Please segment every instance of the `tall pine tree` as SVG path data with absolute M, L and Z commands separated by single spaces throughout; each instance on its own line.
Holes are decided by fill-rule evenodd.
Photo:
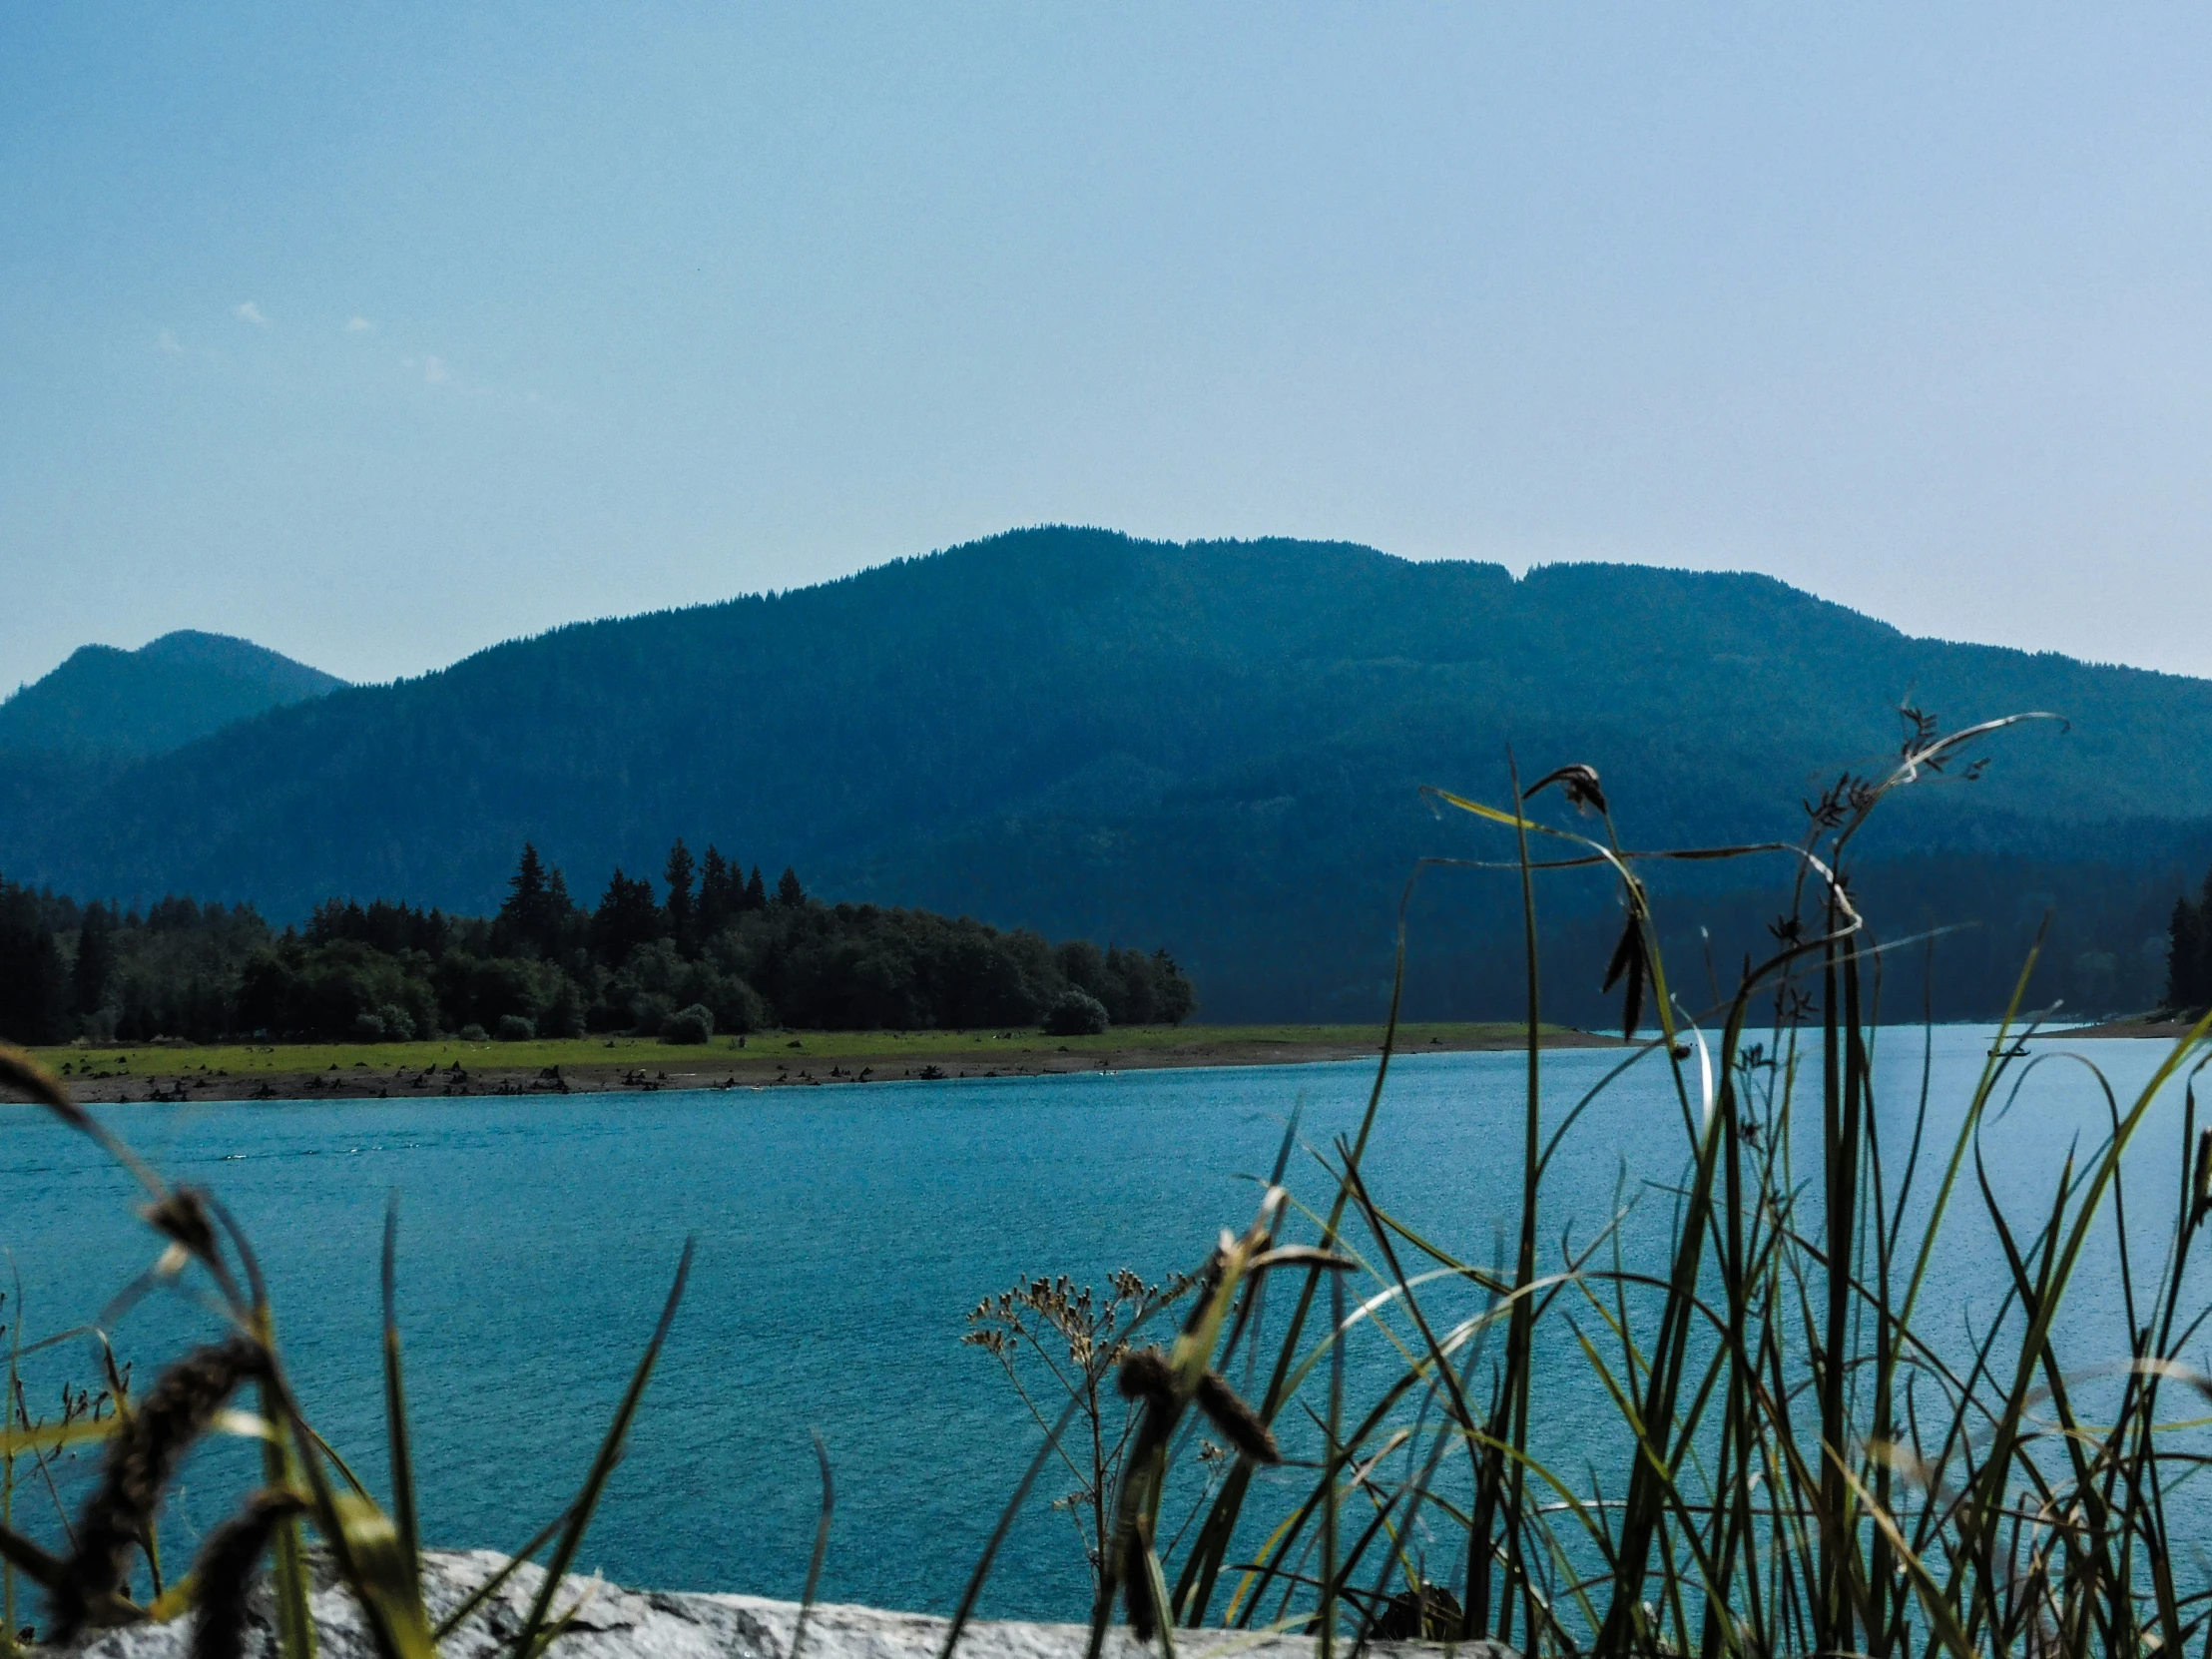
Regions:
M 2194 904 L 2185 896 L 2177 900 L 2169 922 L 2169 973 L 2166 1000 L 2168 1007 L 2178 1012 L 2193 1012 L 2212 1004 L 2212 872 L 2208 872 L 2201 898 Z
M 107 905 L 96 900 L 85 907 L 80 923 L 78 949 L 72 972 L 72 1002 L 74 1010 L 80 1016 L 96 1014 L 102 1005 L 115 962 L 114 913 Z
M 699 932 L 702 939 L 713 937 L 735 920 L 743 899 L 743 888 L 737 868 L 710 842 L 702 859 L 698 908 Z
M 69 972 L 40 898 L 30 889 L 0 879 L 0 1039 L 27 1045 L 56 1042 L 65 1035 L 66 1014 L 71 992 Z
M 696 907 L 694 890 L 695 862 L 683 839 L 679 836 L 670 850 L 664 872 L 668 888 L 666 904 L 670 925 L 670 932 L 683 952 L 691 953 L 697 945 Z
M 506 950 L 519 945 L 534 955 L 550 955 L 560 938 L 560 924 L 570 916 L 569 887 L 556 869 L 549 874 L 534 845 L 523 840 L 522 858 L 506 881 L 506 900 L 499 905 L 498 930 Z
M 637 947 L 662 936 L 665 913 L 655 901 L 652 883 L 646 877 L 630 878 L 617 866 L 592 920 L 593 950 L 610 967 L 620 967 Z

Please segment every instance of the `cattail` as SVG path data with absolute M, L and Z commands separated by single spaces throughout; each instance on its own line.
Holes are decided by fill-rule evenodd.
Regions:
M 1624 1040 L 1633 1040 L 1639 1020 L 1646 968 L 1640 915 L 1632 909 L 1608 966 L 1600 993 L 1609 991 L 1625 972 L 1627 980 L 1623 1018 Z
M 144 1206 L 141 1211 L 142 1219 L 157 1232 L 170 1239 L 201 1261 L 211 1262 L 216 1259 L 215 1231 L 201 1190 L 180 1185 L 157 1202 Z
M 123 1587 L 130 1550 L 144 1539 L 160 1500 L 183 1456 L 240 1384 L 265 1371 L 264 1350 L 248 1339 L 237 1338 L 194 1351 L 168 1370 L 109 1442 L 102 1484 L 86 1506 L 76 1534 L 76 1547 L 51 1595 L 55 1640 L 66 1642 L 81 1632 L 95 1607 Z
M 1124 1554 L 1122 1576 L 1124 1605 L 1131 1631 L 1140 1642 L 1148 1642 L 1155 1633 L 1157 1622 L 1150 1574 L 1142 1541 L 1132 1538 Z
M 192 1659 L 243 1659 L 250 1589 L 256 1569 L 277 1525 L 304 1507 L 295 1493 L 265 1489 L 252 1494 L 239 1512 L 209 1535 L 196 1564 L 198 1609 L 191 1650 Z
M 2193 1221 L 2201 1222 L 2212 1207 L 2212 1126 L 2200 1131 L 2197 1145 L 2192 1185 L 2193 1191 Z
M 1196 1402 L 1238 1452 L 1256 1462 L 1271 1465 L 1281 1462 L 1280 1450 L 1272 1433 L 1253 1408 L 1239 1396 L 1219 1373 L 1209 1370 L 1201 1379 L 1195 1394 Z
M 1125 1398 L 1145 1401 L 1163 1409 L 1172 1401 L 1174 1389 L 1173 1372 L 1164 1353 L 1155 1347 L 1130 1352 L 1121 1360 L 1117 1383 L 1119 1390 Z

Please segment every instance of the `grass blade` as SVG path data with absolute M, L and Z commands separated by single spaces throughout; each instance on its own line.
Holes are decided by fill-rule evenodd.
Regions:
M 383 1367 L 393 1514 L 400 1548 L 410 1576 L 419 1584 L 420 1576 L 419 1532 L 402 1368 L 401 1347 L 395 1307 L 395 1262 L 399 1199 L 395 1189 L 388 1200 L 383 1242 L 381 1281 L 383 1321 Z
M 443 1619 L 433 1630 L 433 1640 L 442 1644 L 480 1607 L 501 1589 L 510 1578 L 548 1543 L 566 1522 L 571 1511 L 565 1508 L 542 1527 L 523 1548 L 513 1554 Z
M 661 1318 L 574 1502 L 538 1594 L 511 1650 L 518 1659 L 532 1659 L 558 1587 L 573 1561 L 593 1513 L 623 1449 L 624 1443 L 680 1304 L 694 1257 L 696 1240 L 687 1239 Z
M 834 1498 L 831 1470 L 825 1443 L 819 1431 L 810 1430 L 819 1464 L 823 1494 L 816 1536 L 801 1604 L 788 1659 L 799 1659 L 806 1631 L 809 1613 L 815 1601 L 826 1556 L 833 1512 Z

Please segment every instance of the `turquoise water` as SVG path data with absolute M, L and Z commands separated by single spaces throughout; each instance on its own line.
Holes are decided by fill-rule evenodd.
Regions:
M 427 1537 L 439 1543 L 514 1547 L 566 1500 L 649 1333 L 686 1234 L 698 1236 L 698 1266 L 664 1363 L 581 1560 L 631 1583 L 798 1594 L 820 1501 L 809 1429 L 826 1438 L 838 1489 L 824 1595 L 924 1609 L 949 1607 L 1037 1438 L 988 1357 L 958 1342 L 971 1306 L 1026 1276 L 1067 1272 L 1094 1283 L 1122 1264 L 1154 1278 L 1199 1264 L 1218 1228 L 1245 1226 L 1294 1105 L 1314 1147 L 1357 1124 L 1374 1068 L 1349 1064 L 965 1081 L 755 1093 L 111 1107 L 103 1114 L 170 1175 L 214 1188 L 262 1250 L 291 1366 L 313 1418 L 373 1486 L 383 1484 L 376 1270 L 386 1193 L 401 1194 L 401 1301 Z M 1412 1056 L 1394 1065 L 1368 1171 L 1380 1199 L 1467 1255 L 1495 1257 L 1516 1196 L 1523 1059 L 1501 1054 Z M 1 1235 L 21 1276 L 31 1338 L 89 1319 L 155 1252 L 129 1212 L 132 1189 L 89 1145 L 25 1108 L 0 1113 Z M 1642 1202 L 1627 1231 L 1632 1266 L 1662 1231 L 1686 1141 L 1670 1084 L 1655 1070 L 1626 1077 L 1585 1116 L 1546 1182 L 1544 1234 L 1588 1237 L 1624 1194 Z M 2070 1141 L 2095 1144 L 2105 1108 L 2075 1067 L 2043 1065 L 1985 1140 L 1993 1182 L 2010 1203 L 2041 1206 Z M 987 1604 L 1000 1612 L 1081 1614 L 1086 1574 L 1065 1520 L 1035 1502 L 1010 1539 Z M 2178 1169 L 2178 1099 L 2145 1128 L 2128 1197 L 2147 1237 L 2164 1225 Z M 239 1488 L 236 1451 L 194 1465 L 166 1523 L 173 1554 L 222 1517 Z M 142 1305 L 115 1335 L 144 1378 L 208 1320 L 175 1298 Z M 1943 1254 L 1933 1294 L 1964 1320 L 1995 1297 L 1989 1240 L 1969 1226 Z M 1539 1439 L 1567 1451 L 1597 1443 L 1605 1413 L 1570 1368 L 1540 1397 Z M 1933 1034 L 1937 1126 L 1955 1117 L 1988 1044 L 1986 1031 L 1948 1027 Z M 1922 1032 L 1884 1034 L 1882 1120 L 1899 1138 L 1920 1079 Z M 2094 1266 L 2073 1301 L 2069 1337 L 2085 1364 L 2117 1338 L 2109 1274 Z M 1546 1099 L 1562 1112 L 1616 1057 L 1589 1050 L 1545 1056 Z M 2118 1085 L 2138 1085 L 2164 1055 L 2163 1044 L 2082 1044 Z M 1310 1162 L 1293 1162 L 1293 1190 L 1321 1191 Z M 89 1360 L 73 1347 L 63 1369 L 89 1380 Z M 1354 1382 L 1385 1363 L 1370 1345 Z

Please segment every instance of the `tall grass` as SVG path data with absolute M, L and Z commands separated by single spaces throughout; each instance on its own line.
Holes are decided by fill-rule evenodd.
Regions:
M 493 1594 L 519 1564 L 552 1546 L 543 1583 L 508 1647 L 514 1659 L 537 1659 L 571 1624 L 579 1605 L 557 1606 L 563 1582 L 621 1452 L 683 1294 L 693 1254 L 687 1243 L 660 1319 L 573 1500 L 500 1571 L 433 1629 L 424 1604 L 411 1449 L 395 1302 L 396 1202 L 387 1217 L 383 1267 L 383 1363 L 392 1501 L 380 1505 L 312 1425 L 287 1375 L 268 1286 L 247 1237 L 212 1193 L 169 1182 L 80 1105 L 29 1054 L 0 1046 L 0 1087 L 20 1092 L 102 1147 L 145 1190 L 140 1215 L 160 1243 L 156 1263 L 118 1296 L 94 1325 L 43 1340 L 39 1348 L 84 1338 L 100 1345 L 109 1387 L 52 1423 L 32 1423 L 15 1384 L 23 1347 L 10 1332 L 11 1421 L 0 1449 L 0 1565 L 12 1652 L 18 1577 L 28 1578 L 46 1597 L 42 1634 L 51 1642 L 110 1625 L 193 1617 L 195 1659 L 234 1659 L 246 1644 L 247 1585 L 266 1558 L 270 1565 L 279 1651 L 285 1659 L 312 1659 L 316 1647 L 303 1526 L 312 1525 L 339 1580 L 354 1594 L 380 1659 L 436 1659 L 437 1645 Z M 261 1442 L 263 1485 L 243 1495 L 233 1518 L 210 1533 L 191 1572 L 165 1584 L 157 1530 L 161 1501 L 193 1444 L 216 1432 L 243 1435 Z M 146 1393 L 135 1398 L 107 1351 L 105 1329 L 144 1294 L 177 1288 L 214 1314 L 219 1334 L 172 1364 Z M 56 1555 L 14 1527 L 18 1460 L 28 1455 L 43 1474 L 56 1453 L 95 1442 L 103 1449 L 102 1481 L 75 1516 L 60 1514 L 67 1553 Z M 258 1412 L 232 1410 L 233 1397 L 251 1388 Z
M 1377 1636 L 1503 1641 L 1540 1654 L 2212 1654 L 2212 1566 L 2190 1538 L 2212 1380 L 2185 1360 L 2209 1316 L 2190 1257 L 2212 1211 L 2212 1126 L 2198 1130 L 2194 1090 L 2212 1014 L 2127 1099 L 2101 1087 L 2102 1141 L 2068 1153 L 2031 1211 L 2007 1211 L 1985 1158 L 1984 1131 L 2024 1068 L 2022 986 L 1953 1125 L 1924 1083 L 1901 1145 L 1881 1127 L 1873 1063 L 1881 956 L 1849 887 L 1853 840 L 1890 794 L 1949 769 L 2007 720 L 1941 736 L 1918 716 L 1895 767 L 1824 792 L 1800 842 L 1652 851 L 1624 845 L 1596 774 L 1569 766 L 1494 806 L 1438 791 L 1434 800 L 1509 834 L 1511 857 L 1470 862 L 1515 880 L 1523 899 L 1527 1042 L 1518 1132 L 1495 1160 L 1508 1223 L 1488 1256 L 1413 1227 L 1368 1179 L 1396 1037 L 1397 990 L 1367 1106 L 1353 1132 L 1305 1150 L 1323 1185 L 1297 1197 L 1295 1117 L 1251 1227 L 1215 1245 L 1159 1347 L 1136 1341 L 1166 1297 L 1092 1347 L 962 1596 L 944 1648 L 954 1651 L 1017 1509 L 1110 1376 L 1133 1411 L 1109 1502 L 1094 1458 L 1092 1655 L 1118 1616 L 1173 1655 L 1179 1630 L 1313 1629 L 1326 1659 Z M 15 1500 L 14 1458 L 103 1440 L 106 1476 L 60 1556 L 0 1525 L 0 1558 L 47 1593 L 50 1631 L 195 1613 L 208 1655 L 238 1652 L 243 1574 L 269 1556 L 284 1659 L 311 1659 L 304 1530 L 311 1526 L 363 1608 L 382 1659 L 426 1659 L 497 1583 L 432 1628 L 425 1611 L 387 1227 L 384 1361 L 393 1496 L 378 1504 L 314 1430 L 285 1375 L 271 1298 L 248 1242 L 210 1194 L 166 1183 L 24 1055 L 0 1050 L 0 1079 L 99 1143 L 141 1182 L 160 1260 L 126 1298 L 189 1279 L 214 1306 L 224 1331 L 136 1395 L 113 1377 L 107 1413 L 9 1429 L 0 1506 Z M 1579 869 L 1618 883 L 1624 930 L 1607 969 L 1632 1039 L 1647 1010 L 1657 1029 L 1579 1097 L 1555 1096 L 1542 1059 L 1541 883 Z M 1546 1207 L 1546 1176 L 1595 1103 L 1637 1069 L 1662 1073 L 1683 1140 L 1658 1247 L 1629 1239 L 1623 1208 L 1578 1243 Z M 1709 1009 L 1686 1009 L 1662 956 L 1645 871 L 1662 860 L 1779 859 L 1787 886 L 1770 949 Z M 154 1525 L 163 1486 L 192 1439 L 219 1430 L 261 1439 L 265 1478 L 186 1576 L 164 1582 Z M 623 1443 L 684 1289 L 689 1248 L 659 1323 L 575 1498 L 515 1559 L 551 1548 L 548 1574 L 510 1647 L 515 1659 L 539 1659 L 569 1623 L 559 1589 Z M 2123 1166 L 2162 1089 L 2184 1085 L 2181 1170 L 2161 1251 L 2146 1259 L 2126 1211 Z M 1946 1241 L 1970 1221 L 1994 1235 L 2003 1267 L 1978 1328 L 1960 1337 L 1928 1295 Z M 2110 1352 L 2061 1353 L 2067 1289 L 2105 1232 L 2126 1332 Z M 1578 1469 L 1546 1458 L 1541 1417 L 1562 1376 L 1572 1376 L 1612 1413 Z M 1161 1526 L 1181 1454 L 1204 1425 L 1235 1452 L 1188 1526 Z M 1396 1355 L 1385 1376 L 1346 1360 L 1356 1339 Z M 827 1461 L 809 1598 L 818 1580 L 831 1497 Z M 1571 829 L 1538 819 L 1539 798 L 1584 815 Z M 258 1413 L 227 1409 L 250 1386 Z
M 2197 1129 L 2194 1075 L 2207 1061 L 2207 1016 L 2127 1099 L 2092 1072 L 2089 1095 L 2108 1123 L 2100 1145 L 2065 1153 L 2037 1206 L 2015 1215 L 1998 1198 L 1983 1133 L 2025 1068 L 2029 963 L 1967 1101 L 1932 1101 L 1927 1069 L 1901 1145 L 1876 1112 L 1874 1057 L 1881 956 L 1849 886 L 1853 841 L 1889 795 L 1940 773 L 1975 775 L 1966 751 L 2011 720 L 1944 734 L 1910 710 L 1908 739 L 1887 773 L 1846 777 L 1811 804 L 1802 841 L 1648 852 L 1623 845 L 1596 774 L 1570 766 L 1495 806 L 1436 791 L 1434 800 L 1510 835 L 1510 857 L 1469 862 L 1517 880 L 1523 898 L 1528 1044 L 1520 1131 L 1491 1178 L 1508 1211 L 1493 1258 L 1417 1232 L 1368 1182 L 1369 1148 L 1385 1111 L 1390 1040 L 1356 1132 L 1309 1151 L 1324 1187 L 1300 1204 L 1273 1188 L 1253 1231 L 1209 1258 L 1206 1294 L 1175 1342 L 1178 1387 L 1142 1400 L 1137 1442 L 1165 1441 L 1203 1371 L 1253 1376 L 1255 1415 L 1312 1445 L 1294 1484 L 1254 1485 L 1255 1458 L 1240 1458 L 1176 1559 L 1151 1552 L 1165 1483 L 1131 1463 L 1118 1498 L 1124 1552 L 1096 1610 L 1101 1634 L 1117 1589 L 1132 1624 L 1174 1628 L 1315 1629 L 1328 1650 L 1381 1635 L 1499 1640 L 1538 1654 L 2212 1654 L 2212 1565 L 2191 1534 L 2212 1524 L 2192 1481 L 2212 1453 L 2212 1379 L 2186 1361 L 2210 1313 L 2191 1253 L 2212 1209 L 2212 1127 Z M 1622 985 L 1629 1037 L 1647 1008 L 1657 1030 L 1580 1098 L 1554 1098 L 1539 1049 L 1538 889 L 1559 871 L 1597 869 L 1618 884 L 1625 926 L 1606 978 Z M 1622 1213 L 1576 1244 L 1546 1209 L 1545 1176 L 1591 1107 L 1636 1068 L 1663 1068 L 1682 1131 L 1680 1167 L 1662 1240 L 1627 1244 Z M 1660 954 L 1644 872 L 1662 859 L 1780 859 L 1787 888 L 1766 960 L 1747 960 L 1715 1007 L 1686 1010 Z M 2160 1255 L 2146 1259 L 2124 1202 L 2123 1165 L 2161 1090 L 2184 1082 L 2182 1171 Z M 2060 1308 L 2094 1241 L 2105 1235 L 2126 1329 L 2109 1352 L 2061 1353 Z M 1978 1330 L 1928 1296 L 1947 1241 L 1971 1224 L 1997 1240 L 2002 1277 L 1981 1287 Z M 1563 1380 L 1606 1403 L 1612 1432 L 1583 1438 L 1578 1468 L 1539 1454 L 1537 1379 L 1554 1399 Z M 1540 821 L 1532 802 L 1554 790 L 1584 816 L 1571 829 Z M 1397 1355 L 1384 1374 L 1344 1364 L 1355 1338 Z M 1271 1263 L 1300 1226 L 1317 1254 L 1300 1268 Z M 1289 1296 L 1288 1318 L 1266 1336 L 1265 1302 Z

